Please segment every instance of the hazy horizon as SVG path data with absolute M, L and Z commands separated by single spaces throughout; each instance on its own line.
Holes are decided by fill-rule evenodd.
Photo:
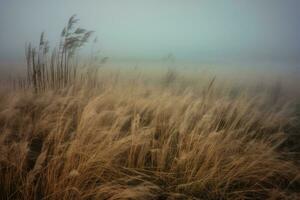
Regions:
M 300 2 L 296 0 L 256 0 L 248 1 L 244 0 L 238 1 L 232 0 L 220 2 L 210 0 L 166 1 L 148 1 L 128 0 L 124 1 L 92 0 L 83 2 L 78 0 L 72 1 L 68 0 L 62 1 L 57 0 L 47 1 L 30 0 L 26 1 L 16 0 L 0 0 L 0 63 L 6 63 L 13 62 L 20 63 L 24 61 L 24 47 L 26 42 L 37 43 L 40 33 L 44 30 L 52 48 L 56 46 L 62 29 L 71 15 L 77 14 L 83 28 L 94 30 L 99 42 L 95 48 L 100 49 L 102 55 L 107 56 L 114 60 L 158 60 L 171 53 L 178 61 L 226 64 L 256 65 L 261 64 L 271 65 L 296 66 L 300 63 L 299 55 L 300 51 L 299 39 L 300 31 L 300 15 L 298 11 L 300 7 Z M 88 54 L 91 48 L 86 48 L 83 54 Z

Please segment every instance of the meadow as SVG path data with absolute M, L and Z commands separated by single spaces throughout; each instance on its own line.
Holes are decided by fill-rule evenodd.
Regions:
M 27 68 L 24 77 L 1 83 L 0 116 L 0 199 L 108 199 L 112 200 L 127 199 L 155 199 L 159 200 L 200 199 L 299 199 L 300 191 L 299 144 L 299 98 L 296 85 L 282 83 L 272 76 L 263 80 L 253 77 L 236 82 L 234 76 L 229 77 L 190 70 L 168 68 L 150 71 L 142 68 L 134 67 L 126 69 L 110 68 L 106 58 L 91 61 L 83 65 L 77 62 L 74 55 L 77 49 L 86 42 L 92 32 L 82 29 L 73 28 L 77 21 L 72 17 L 63 32 L 60 47 L 48 55 L 49 49 L 47 42 L 42 34 L 38 49 L 28 44 L 26 48 Z

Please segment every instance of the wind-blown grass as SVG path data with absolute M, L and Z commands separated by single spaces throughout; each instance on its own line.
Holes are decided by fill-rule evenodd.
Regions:
M 73 15 L 62 32 L 59 49 L 53 51 L 50 61 L 48 54 L 49 46 L 42 33 L 38 50 L 29 45 L 26 49 L 27 67 L 27 78 L 19 80 L 12 90 L 5 84 L 0 87 L 0 199 L 108 199 L 112 200 L 123 199 L 159 200 L 186 199 L 299 199 L 300 184 L 299 149 L 297 145 L 299 134 L 294 106 L 287 103 L 286 93 L 279 82 L 270 86 L 248 83 L 243 85 L 221 83 L 216 77 L 202 81 L 198 77 L 184 77 L 179 70 L 170 69 L 161 77 L 150 77 L 139 72 L 136 77 L 137 68 L 132 74 L 122 75 L 120 71 L 104 70 L 99 75 L 99 69 L 89 65 L 86 70 L 78 70 L 72 59 L 76 51 L 86 43 L 92 32 L 75 26 L 78 21 Z M 102 64 L 108 59 L 104 58 Z
M 63 29 L 61 33 L 60 43 L 58 48 L 54 48 L 51 55 L 50 60 L 48 55 L 50 47 L 49 48 L 49 43 L 45 38 L 45 33 L 41 33 L 39 45 L 38 49 L 34 48 L 30 43 L 25 47 L 26 52 L 27 70 L 27 76 L 26 80 L 19 80 L 19 85 L 23 88 L 32 87 L 36 93 L 46 90 L 47 88 L 56 89 L 65 87 L 73 83 L 76 78 L 77 69 L 73 59 L 78 49 L 85 45 L 87 43 L 93 32 L 80 27 L 76 27 L 78 20 L 74 14 L 70 18 L 67 24 Z
M 233 96 L 230 90 L 223 89 L 212 80 L 202 83 L 202 88 L 178 90 L 178 86 L 150 84 L 143 84 L 141 80 L 136 84 L 125 83 L 119 80 L 114 86 L 109 82 L 101 88 L 88 87 L 72 88 L 56 91 L 49 89 L 37 95 L 31 90 L 22 90 L 4 94 L 0 104 L 0 164 L 0 193 L 2 199 L 193 199 L 294 199 L 299 197 L 299 169 L 294 160 L 289 159 L 289 152 L 282 151 L 282 146 L 288 136 L 284 131 L 294 123 L 292 108 L 277 101 L 271 105 L 273 95 L 267 95 L 263 92 L 254 94 L 240 91 Z

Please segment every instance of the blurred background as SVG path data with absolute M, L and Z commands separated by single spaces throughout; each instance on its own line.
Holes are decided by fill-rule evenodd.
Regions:
M 300 32 L 300 0 L 229 0 L 225 1 L 209 0 L 124 0 L 120 1 L 114 0 L 90 0 L 84 1 L 76 0 L 0 0 L 0 62 L 1 68 L 13 68 L 25 63 L 24 47 L 26 42 L 38 43 L 40 32 L 45 31 L 51 47 L 58 46 L 59 38 L 62 29 L 71 15 L 76 14 L 80 20 L 82 27 L 95 31 L 94 37 L 98 38 L 98 43 L 82 49 L 82 54 L 87 56 L 94 50 L 110 58 L 111 65 L 130 65 L 157 66 L 166 60 L 170 60 L 175 65 L 196 67 L 201 66 L 226 70 L 230 67 L 245 69 L 259 69 L 263 67 L 274 70 L 278 69 L 289 71 L 294 74 L 299 71 L 300 55 L 300 42 L 299 38 Z

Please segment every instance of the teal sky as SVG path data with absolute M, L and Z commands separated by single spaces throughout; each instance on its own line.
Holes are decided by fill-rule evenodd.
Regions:
M 138 58 L 153 59 L 160 58 L 169 53 L 173 53 L 177 59 L 205 61 L 259 63 L 259 62 L 298 63 L 300 55 L 300 0 L 294 0 L 155 0 L 42 0 L 0 0 L 0 61 L 22 61 L 24 57 L 24 48 L 25 42 L 36 41 L 41 31 L 45 31 L 52 47 L 55 46 L 62 28 L 71 14 L 77 14 L 83 27 L 95 30 L 99 40 L 98 48 L 106 55 L 113 58 Z

